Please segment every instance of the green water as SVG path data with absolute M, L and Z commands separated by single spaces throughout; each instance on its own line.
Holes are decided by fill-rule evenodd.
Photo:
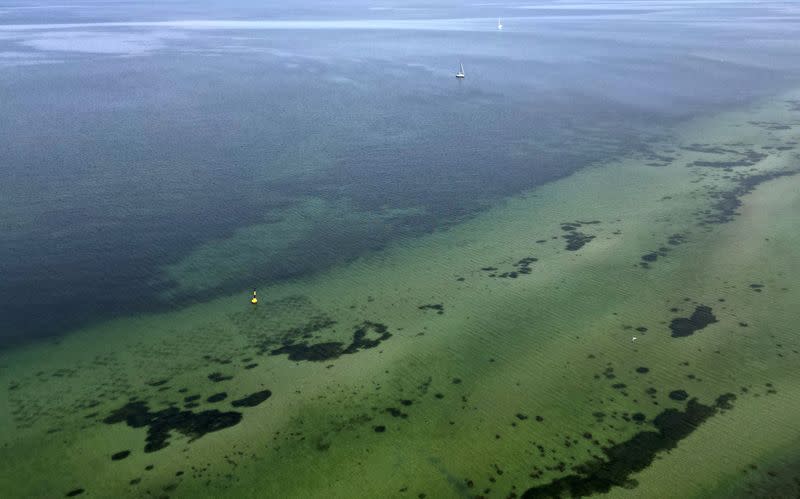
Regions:
M 82 488 L 86 497 L 421 497 L 522 496 L 565 477 L 596 478 L 580 465 L 595 460 L 614 472 L 606 483 L 612 495 L 636 497 L 740 497 L 796 495 L 798 380 L 797 302 L 800 176 L 775 174 L 797 172 L 795 91 L 746 108 L 684 122 L 647 152 L 605 162 L 515 196 L 471 219 L 425 236 L 403 240 L 313 276 L 258 286 L 260 303 L 252 307 L 248 290 L 165 313 L 122 318 L 0 353 L 0 382 L 9 389 L 2 394 L 0 489 L 15 497 L 58 497 Z M 146 453 L 147 426 L 102 421 L 133 398 L 144 402 L 151 413 L 172 406 L 197 414 L 213 409 L 240 412 L 241 422 L 217 431 L 171 430 L 164 448 Z M 672 447 L 609 455 L 614 446 L 657 428 L 656 417 L 671 408 L 682 414 L 694 400 L 710 410 L 709 415 L 677 436 Z M 197 271 L 233 246 L 261 240 L 258 225 L 201 247 L 169 270 L 172 279 L 185 289 L 201 288 L 218 279 L 213 271 Z M 699 305 L 710 307 L 716 321 L 686 337 L 671 337 L 671 320 L 690 317 Z M 272 353 L 281 346 L 335 343 L 324 360 L 294 360 Z M 233 407 L 230 402 L 267 389 L 272 396 L 254 407 Z M 567 235 L 595 236 L 577 251 L 567 251 Z M 373 343 L 348 350 L 359 327 Z M 715 406 L 715 399 L 728 392 L 737 395 L 728 406 Z M 205 400 L 220 391 L 228 397 L 218 403 Z M 667 396 L 678 389 L 688 392 L 686 400 Z M 121 450 L 131 453 L 121 460 L 110 459 Z M 306 210 L 321 209 L 310 200 Z

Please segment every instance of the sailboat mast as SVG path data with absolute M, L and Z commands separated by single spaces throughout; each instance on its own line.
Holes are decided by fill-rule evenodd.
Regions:
M 460 65 L 460 69 L 456 74 L 456 78 L 461 79 L 462 79 L 466 76 L 465 75 L 463 67 L 463 63 L 460 62 L 459 65 Z

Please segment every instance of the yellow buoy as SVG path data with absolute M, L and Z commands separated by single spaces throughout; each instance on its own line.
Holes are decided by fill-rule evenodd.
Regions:
M 253 294 L 251 301 L 252 304 L 257 304 L 258 302 L 258 300 L 256 294 L 256 289 L 255 291 L 254 289 Z

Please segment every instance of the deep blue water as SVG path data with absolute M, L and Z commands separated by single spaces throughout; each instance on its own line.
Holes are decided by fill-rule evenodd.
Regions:
M 671 2 L 512 3 L 466 7 L 454 2 L 403 4 L 403 9 L 374 9 L 366 3 L 298 2 L 278 7 L 252 3 L 163 2 L 156 7 L 130 2 L 91 2 L 70 8 L 23 1 L 0 10 L 0 346 L 37 336 L 61 334 L 80 325 L 122 314 L 163 309 L 270 281 L 311 273 L 382 247 L 395 239 L 412 237 L 455 223 L 508 196 L 602 160 L 645 147 L 681 119 L 744 102 L 797 84 L 799 13 L 790 2 L 687 3 Z M 324 206 L 345 206 L 354 214 L 343 223 L 341 208 L 306 214 L 313 229 L 303 231 L 281 250 L 190 293 L 175 286 L 163 269 L 207 242 L 228 237 L 238 228 L 282 218 L 311 199 L 325 200 Z M 189 19 L 313 21 L 293 27 L 220 25 L 207 29 L 171 24 L 105 25 L 92 23 L 172 21 Z M 461 60 L 469 77 L 461 82 L 452 77 Z M 52 23 L 86 23 L 80 26 L 26 26 Z M 503 17 L 504 31 L 495 30 L 496 18 Z

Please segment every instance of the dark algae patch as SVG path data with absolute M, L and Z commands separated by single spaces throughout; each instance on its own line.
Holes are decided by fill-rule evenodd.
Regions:
M 245 320 L 239 318 L 245 331 L 260 327 L 261 321 L 270 321 L 272 315 L 280 315 L 283 308 L 290 308 L 294 310 L 308 309 L 310 317 L 295 326 L 286 328 L 277 335 L 270 333 L 262 335 L 256 335 L 254 345 L 259 354 L 271 353 L 277 347 L 307 342 L 331 331 L 337 322 L 324 313 L 310 306 L 307 300 L 302 297 L 291 297 L 284 301 L 278 309 L 274 311 L 263 309 L 266 315 L 257 317 L 257 321 L 252 315 Z M 246 369 L 254 368 L 258 364 L 252 363 L 252 358 L 248 358 L 242 361 L 247 363 Z
M 638 432 L 630 439 L 603 449 L 605 458 L 597 458 L 573 467 L 574 473 L 554 480 L 548 483 L 530 488 L 523 493 L 522 497 L 527 499 L 569 497 L 581 497 L 608 492 L 615 487 L 636 487 L 636 483 L 630 476 L 647 468 L 659 453 L 673 449 L 703 423 L 720 410 L 730 409 L 735 396 L 731 394 L 725 394 L 717 399 L 713 405 L 705 405 L 692 398 L 683 410 L 667 409 L 658 414 L 651 422 L 656 430 L 647 430 Z
M 642 256 L 641 259 L 642 260 L 646 262 L 653 262 L 657 260 L 659 255 L 655 252 L 651 252 Z
M 710 211 L 701 213 L 700 225 L 713 224 L 722 224 L 732 221 L 738 213 L 737 211 L 742 205 L 741 197 L 752 192 L 761 183 L 785 176 L 789 176 L 799 174 L 800 170 L 784 170 L 780 171 L 742 176 L 738 181 L 736 186 L 729 190 L 718 190 L 710 192 L 709 196 L 714 200 Z
M 422 305 L 418 306 L 418 309 L 423 310 L 435 310 L 440 315 L 444 313 L 444 308 L 443 304 L 424 304 L 426 305 Z
M 683 337 L 690 336 L 697 331 L 702 329 L 710 324 L 718 322 L 716 317 L 714 316 L 710 307 L 703 305 L 698 305 L 695 310 L 689 318 L 677 318 L 672 320 L 670 324 L 670 328 L 672 332 L 672 337 Z
M 208 375 L 208 379 L 214 382 L 220 382 L 228 380 L 233 379 L 233 376 L 227 376 L 217 372 Z
M 651 268 L 651 264 L 655 262 L 660 258 L 667 257 L 669 253 L 672 249 L 668 246 L 664 245 L 655 250 L 645 254 L 640 257 L 639 266 L 643 268 Z M 682 244 L 686 241 L 681 234 L 674 234 L 667 239 L 667 244 L 674 246 Z
M 111 459 L 115 461 L 121 460 L 127 458 L 130 454 L 130 450 L 126 450 L 115 453 L 111 457 Z
M 313 361 L 324 361 L 338 358 L 342 355 L 344 343 L 338 342 L 324 342 L 310 345 L 306 343 L 294 343 L 285 345 L 278 349 L 272 350 L 271 355 L 288 354 L 289 360 L 300 361 L 300 360 Z
M 242 414 L 238 412 L 223 412 L 216 410 L 208 410 L 195 413 L 189 410 L 181 410 L 175 407 L 170 407 L 159 411 L 151 412 L 147 404 L 142 401 L 132 401 L 112 413 L 102 421 L 107 424 L 125 423 L 129 426 L 135 428 L 148 427 L 144 452 L 152 452 L 162 449 L 167 446 L 171 431 L 176 431 L 187 436 L 192 440 L 199 438 L 208 433 L 221 430 L 238 424 L 242 418 Z
M 580 249 L 596 237 L 593 235 L 588 235 L 581 232 L 576 231 L 572 231 L 567 234 L 562 236 L 567 242 L 565 249 L 569 251 L 576 251 Z
M 538 258 L 532 257 L 526 257 L 513 264 L 515 270 L 499 274 L 498 277 L 503 278 L 516 278 L 520 275 L 526 275 L 531 273 L 531 265 L 539 260 Z
M 680 401 L 686 400 L 688 397 L 688 393 L 684 390 L 674 390 L 669 393 L 669 398 L 673 400 Z
M 408 418 L 408 414 L 403 412 L 400 410 L 394 407 L 390 407 L 385 409 L 385 412 L 389 414 L 393 417 L 398 417 L 403 419 L 407 419 Z
M 668 244 L 674 246 L 678 246 L 684 244 L 687 240 L 686 236 L 680 233 L 676 233 L 669 236 L 668 240 Z
M 207 398 L 207 402 L 212 403 L 220 402 L 221 401 L 226 399 L 227 398 L 227 394 L 226 392 L 222 392 L 220 393 L 214 394 L 210 396 Z
M 270 390 L 265 390 L 256 392 L 248 396 L 238 400 L 232 401 L 231 404 L 234 407 L 254 407 L 260 404 L 269 398 L 272 394 Z
M 507 278 L 515 279 L 522 275 L 526 275 L 532 272 L 531 266 L 538 261 L 537 257 L 529 256 L 521 259 L 512 265 L 513 270 L 498 273 L 499 269 L 496 267 L 485 267 L 481 268 L 482 271 L 491 272 L 488 277 Z
M 277 349 L 272 350 L 269 354 L 274 355 L 288 354 L 290 360 L 298 361 L 302 360 L 313 361 L 322 361 L 334 359 L 346 354 L 353 354 L 362 350 L 375 347 L 392 336 L 387 327 L 380 323 L 366 321 L 355 328 L 351 343 L 345 347 L 343 342 L 325 342 L 310 345 L 304 342 L 298 343 L 290 342 Z
M 724 150 L 725 153 L 732 153 L 737 154 L 738 158 L 726 160 L 697 160 L 689 165 L 692 166 L 714 168 L 734 168 L 739 167 L 752 166 L 764 159 L 767 155 L 749 149 L 741 152 L 736 151 Z
M 578 229 L 585 225 L 591 225 L 600 224 L 600 221 L 595 220 L 593 221 L 579 221 L 562 223 L 561 229 L 568 233 L 562 236 L 567 242 L 565 249 L 569 251 L 576 251 L 580 249 L 596 237 L 596 236 L 578 231 Z

